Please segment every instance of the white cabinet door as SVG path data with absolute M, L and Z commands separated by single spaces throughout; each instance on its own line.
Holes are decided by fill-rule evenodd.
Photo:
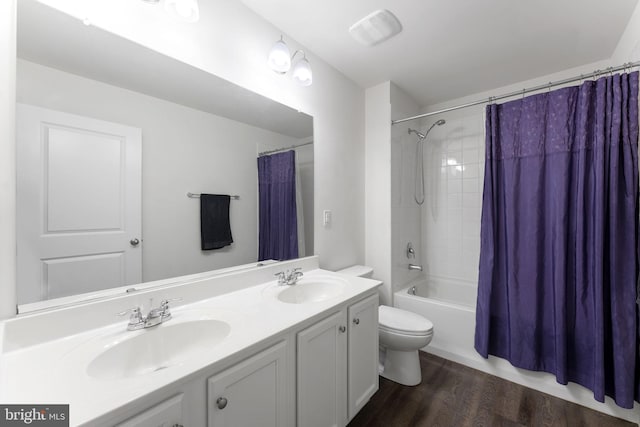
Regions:
M 158 404 L 118 425 L 115 427 L 176 427 L 184 425 L 183 420 L 182 408 L 183 394 L 179 394 Z
M 349 336 L 348 341 L 348 387 L 349 421 L 355 416 L 369 400 L 379 387 L 378 365 L 379 352 L 378 345 L 378 295 L 376 294 L 352 305 L 348 309 Z
M 22 104 L 18 104 L 16 114 L 17 160 L 17 259 L 18 303 L 23 304 L 141 282 L 141 129 Z
M 283 341 L 218 374 L 209 378 L 207 399 L 208 409 L 208 426 L 213 427 L 250 427 L 254 426 L 269 427 L 277 427 L 286 425 L 288 417 L 286 412 L 288 407 L 286 399 L 286 389 L 287 371 L 286 354 L 287 342 Z
M 297 425 L 303 427 L 324 427 L 345 426 L 347 417 L 346 396 L 347 385 L 346 366 L 346 314 L 344 310 L 329 317 L 298 333 L 297 340 Z

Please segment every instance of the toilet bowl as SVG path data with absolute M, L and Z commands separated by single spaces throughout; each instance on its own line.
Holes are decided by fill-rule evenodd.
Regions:
M 379 344 L 381 349 L 380 354 L 380 375 L 388 379 L 403 385 L 414 386 L 421 383 L 421 371 L 418 350 L 429 344 L 433 336 L 433 324 L 427 319 L 415 313 L 397 308 L 381 305 L 378 310 L 379 316 Z M 356 265 L 339 271 L 339 273 L 368 278 L 372 277 L 373 269 L 369 267 Z
M 383 377 L 404 385 L 413 386 L 421 383 L 421 371 L 418 350 L 429 344 L 433 336 L 433 323 L 418 314 L 392 307 L 381 305 L 379 309 L 379 343 L 383 350 L 381 354 L 381 363 L 383 367 L 381 374 Z

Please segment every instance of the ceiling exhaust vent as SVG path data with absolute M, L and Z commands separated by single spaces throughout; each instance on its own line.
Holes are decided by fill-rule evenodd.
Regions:
M 367 46 L 373 46 L 382 42 L 394 36 L 402 31 L 402 25 L 396 16 L 389 11 L 384 9 L 375 11 L 352 25 L 349 29 L 351 36 L 360 43 Z

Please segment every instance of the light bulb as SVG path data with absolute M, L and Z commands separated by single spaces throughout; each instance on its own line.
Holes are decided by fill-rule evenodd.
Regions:
M 291 61 L 290 52 L 285 42 L 281 39 L 274 44 L 269 53 L 268 62 L 271 69 L 276 72 L 282 74 L 286 73 L 291 67 Z
M 292 73 L 292 76 L 295 81 L 302 86 L 310 86 L 312 83 L 312 72 L 310 64 L 305 56 L 295 63 Z
M 165 0 L 165 9 L 170 12 L 178 16 L 185 21 L 193 23 L 199 20 L 199 8 L 197 0 Z

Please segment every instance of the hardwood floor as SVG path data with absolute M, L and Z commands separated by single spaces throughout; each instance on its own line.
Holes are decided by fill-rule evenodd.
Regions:
M 578 427 L 611 427 L 636 426 L 636 424 L 602 414 L 598 412 L 522 386 L 424 352 L 420 352 L 423 381 L 420 385 L 413 387 L 402 386 L 381 377 L 379 390 L 357 416 L 351 422 L 348 427 L 400 427 L 404 426 L 445 427 L 481 426 L 488 427 L 555 426 Z

